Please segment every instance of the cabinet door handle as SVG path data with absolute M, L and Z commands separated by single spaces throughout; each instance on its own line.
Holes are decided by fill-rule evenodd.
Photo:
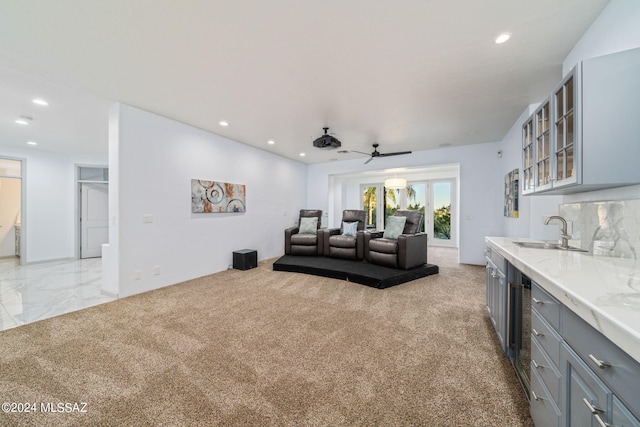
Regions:
M 598 368 L 603 369 L 604 369 L 611 366 L 610 364 L 595 357 L 594 355 L 590 354 L 589 353 L 589 358 L 595 363 Z
M 544 301 L 534 298 L 532 298 L 532 301 L 536 304 L 544 304 Z
M 532 332 L 533 334 L 538 337 L 544 336 L 544 334 L 539 332 L 534 328 L 533 327 Z
M 600 427 L 616 427 L 611 424 L 604 422 L 600 416 L 596 414 L 594 417 L 598 423 Z
M 596 415 L 600 413 L 604 413 L 604 409 L 603 411 L 602 409 L 592 405 L 587 399 L 588 398 L 583 398 L 583 402 L 587 407 L 592 414 Z
M 539 365 L 536 361 L 532 359 L 532 363 L 534 367 L 534 368 L 539 369 L 544 368 L 544 366 L 543 365 Z
M 539 396 L 534 392 L 536 391 L 531 390 L 531 394 L 534 400 L 538 401 L 542 400 L 546 400 L 547 399 L 540 396 Z

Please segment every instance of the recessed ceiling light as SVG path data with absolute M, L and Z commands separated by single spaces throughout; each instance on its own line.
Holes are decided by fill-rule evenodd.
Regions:
M 26 143 L 29 145 L 35 146 L 36 144 L 37 146 L 37 142 L 33 141 L 27 141 Z
M 48 102 L 43 99 L 39 98 L 37 98 L 32 100 L 33 103 L 42 106 L 47 106 L 49 105 Z
M 226 126 L 224 127 L 228 126 L 228 122 L 224 121 L 220 121 L 219 124 L 222 126 Z
M 509 33 L 502 33 L 495 39 L 495 43 L 497 44 L 501 44 L 509 40 L 511 36 L 511 34 Z
M 302 157 L 306 156 L 307 155 L 303 152 L 302 151 L 299 155 Z
M 268 143 L 270 145 L 274 145 L 275 143 L 275 141 L 271 140 L 269 140 Z
M 33 118 L 27 117 L 19 117 L 19 118 L 15 120 L 15 123 L 23 125 L 27 125 L 31 123 L 32 119 Z

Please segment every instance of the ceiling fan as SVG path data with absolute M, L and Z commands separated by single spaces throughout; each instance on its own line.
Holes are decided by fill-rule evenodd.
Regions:
M 399 155 L 411 154 L 411 151 L 406 151 L 386 153 L 381 153 L 377 151 L 378 143 L 371 144 L 374 148 L 374 151 L 370 153 L 366 153 L 354 150 L 345 150 L 338 152 L 340 153 L 353 152 L 368 155 L 370 155 L 370 157 L 364 164 L 371 162 L 374 158 L 379 157 L 383 157 Z

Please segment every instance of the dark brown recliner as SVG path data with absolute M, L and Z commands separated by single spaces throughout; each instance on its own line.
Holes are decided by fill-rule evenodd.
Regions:
M 383 238 L 383 231 L 364 233 L 364 255 L 366 260 L 371 263 L 404 270 L 419 266 L 427 263 L 427 234 L 423 232 L 419 232 L 422 226 L 424 219 L 422 212 L 415 210 L 397 210 L 393 216 L 402 216 L 406 217 L 404 229 L 397 239 Z
M 356 260 L 362 260 L 364 257 L 364 232 L 366 220 L 366 212 L 363 210 L 344 210 L 342 218 L 341 227 L 324 230 L 324 255 L 331 257 L 342 258 Z M 345 231 L 345 223 L 347 223 L 346 227 L 349 228 L 349 224 L 356 224 L 355 235 L 344 235 L 349 233 Z
M 322 210 L 300 210 L 298 225 L 285 230 L 285 255 L 308 255 L 308 256 L 323 255 L 324 252 L 323 247 L 324 242 L 320 232 L 319 234 L 322 215 Z M 309 233 L 300 234 L 300 228 L 303 222 L 303 218 L 317 218 L 317 223 L 315 229 L 315 234 Z

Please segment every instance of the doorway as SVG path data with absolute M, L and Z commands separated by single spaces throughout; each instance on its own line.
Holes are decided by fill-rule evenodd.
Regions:
M 109 213 L 108 194 L 108 168 L 91 166 L 92 167 L 79 166 L 77 171 L 79 195 L 79 215 L 78 219 L 79 235 L 79 259 L 102 257 L 102 245 L 108 242 L 109 223 L 108 218 Z
M 19 258 L 24 250 L 22 242 L 23 238 L 22 221 L 22 160 L 7 158 L 0 158 L 0 258 Z
M 429 245 L 457 247 L 457 234 L 456 179 L 441 179 L 421 180 L 409 181 L 407 187 L 403 189 L 390 189 L 384 188 L 383 184 L 360 184 L 361 206 L 368 212 L 367 227 L 383 230 L 385 226 L 386 218 L 399 209 L 421 210 L 425 216 L 422 230 L 429 235 Z M 385 212 L 378 216 L 377 212 Z

